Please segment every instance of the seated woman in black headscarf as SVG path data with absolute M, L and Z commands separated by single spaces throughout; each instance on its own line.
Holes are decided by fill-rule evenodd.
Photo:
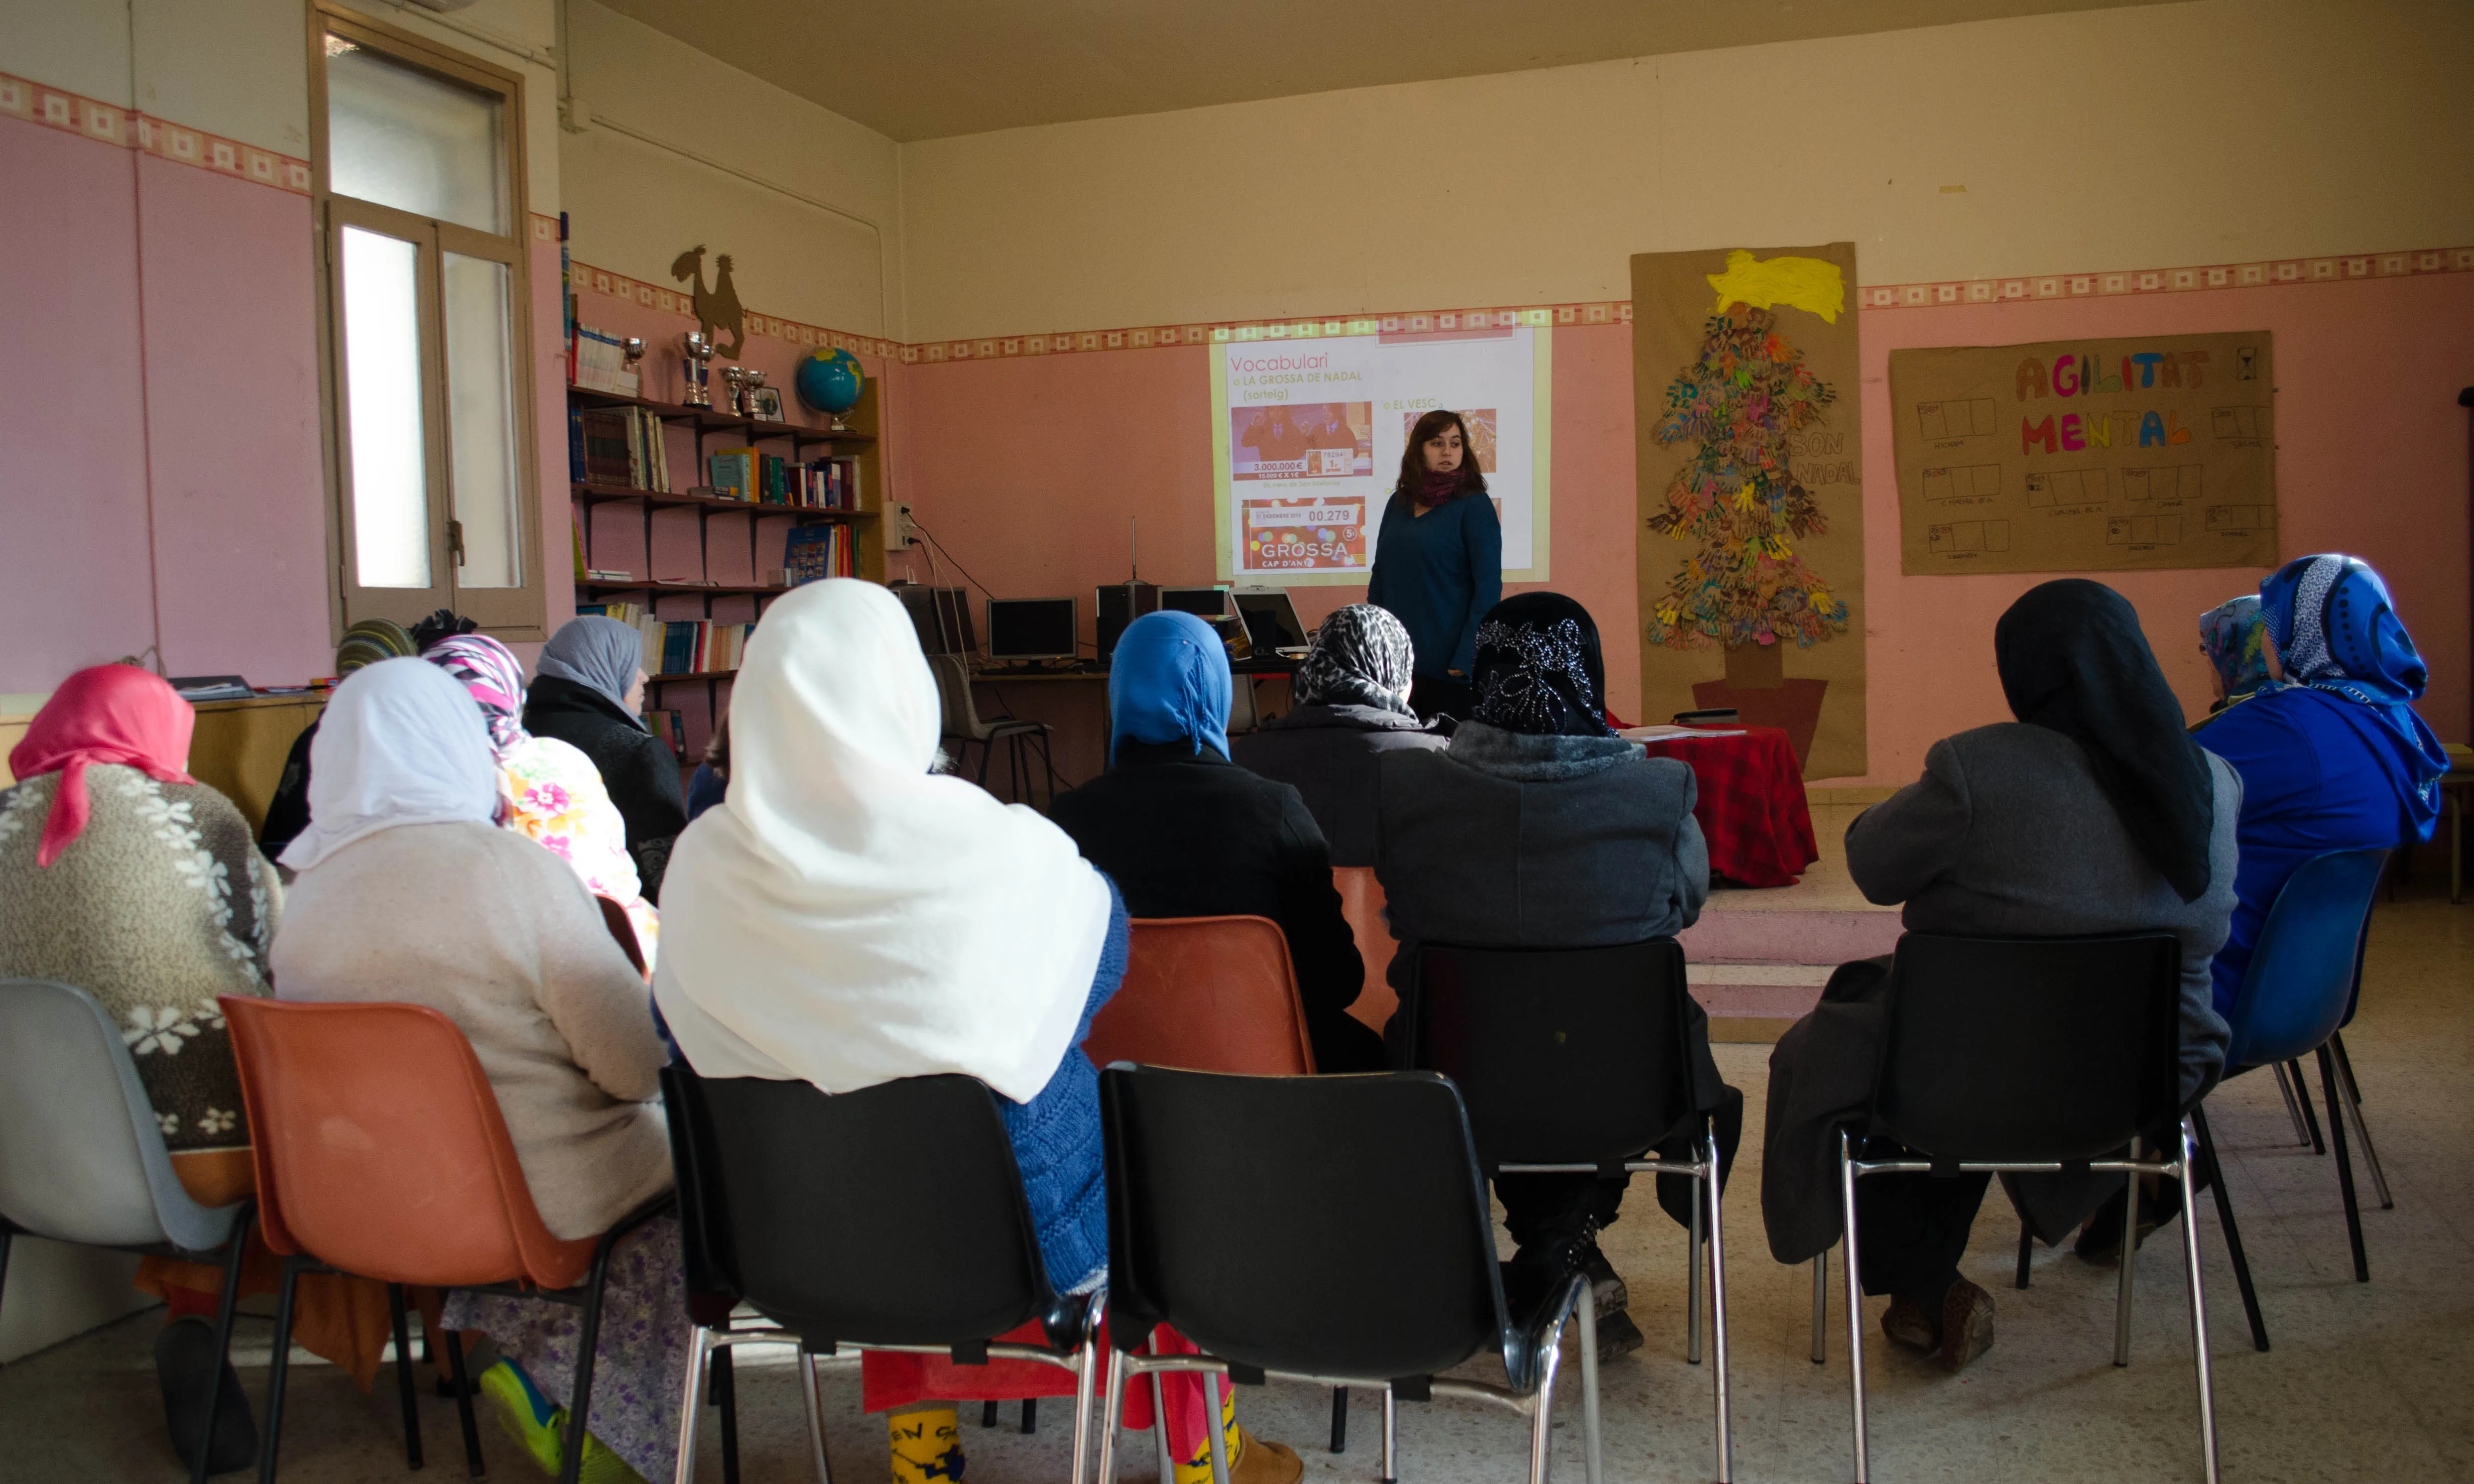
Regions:
M 1598 632 L 1585 608 L 1560 594 L 1531 593 L 1497 603 L 1475 629 L 1473 718 L 1461 723 L 1445 749 L 1387 752 L 1380 760 L 1380 829 L 1376 867 L 1399 947 L 1389 972 L 1392 985 L 1406 992 L 1420 945 L 1559 948 L 1615 945 L 1672 936 L 1695 920 L 1708 893 L 1708 850 L 1692 813 L 1697 788 L 1689 766 L 1673 759 L 1651 759 L 1607 726 Z M 1629 1179 L 1563 1174 L 1502 1176 L 1495 1183 L 1517 1252 L 1514 1280 L 1542 1283 L 1577 1269 L 1590 1274 L 1602 1357 L 1637 1350 L 1643 1338 L 1626 1313 L 1627 1290 L 1598 1249 L 1596 1232 L 1613 1222 Z M 1706 1015 L 1687 1001 L 1697 1107 L 1717 1116 L 1723 1166 L 1731 1165 L 1741 1124 L 1742 1094 L 1725 1085 L 1709 1052 Z M 1684 1177 L 1660 1177 L 1660 1203 L 1679 1224 L 1689 1227 L 1693 1183 Z M 1390 1036 L 1406 1033 L 1396 1016 Z
M 1402 748 L 1442 748 L 1452 731 L 1450 718 L 1423 723 L 1411 708 L 1412 646 L 1408 631 L 1393 614 L 1370 604 L 1349 604 L 1331 613 L 1321 625 L 1292 685 L 1297 706 L 1255 732 L 1234 739 L 1234 761 L 1254 773 L 1298 788 L 1328 841 L 1333 866 L 1369 866 L 1373 861 L 1376 823 L 1376 760 L 1382 753 Z
M 1166 611 L 1141 617 L 1127 628 L 1114 650 L 1109 680 L 1112 764 L 1106 774 L 1056 798 L 1050 813 L 1088 861 L 1120 885 L 1128 912 L 1137 919 L 1254 914 L 1279 923 L 1287 941 L 1317 1068 L 1325 1073 L 1381 1070 L 1384 1062 L 1378 1036 L 1346 1012 L 1363 988 L 1363 963 L 1334 883 L 1326 841 L 1297 790 L 1231 764 L 1226 730 L 1233 678 L 1224 645 L 1214 631 L 1192 615 Z
M 1989 937 L 2069 937 L 2166 930 L 2180 939 L 2181 1091 L 2186 1107 L 2218 1080 L 2229 1033 L 2211 1003 L 2211 959 L 2225 939 L 2235 902 L 2236 827 L 2243 797 L 2239 776 L 2193 740 L 2127 600 L 2100 583 L 2070 578 L 2034 587 L 2001 616 L 1993 637 L 2001 682 L 2016 719 L 1944 738 L 1929 749 L 1923 777 L 1859 816 L 1845 838 L 1850 872 L 1870 902 L 1904 905 L 1906 930 Z M 1829 1249 L 1841 1234 L 1835 1131 L 1870 1107 L 1890 959 L 1842 964 L 1814 1010 L 1783 1035 L 1772 1056 L 1761 1201 L 1774 1257 L 1801 1263 Z M 1992 1298 L 1957 1273 L 1987 1177 L 1870 1176 L 1856 1185 L 1859 1272 L 1866 1294 L 1892 1296 L 1881 1325 L 1893 1342 L 1940 1355 L 1944 1370 L 1956 1374 L 1993 1343 Z M 2121 1183 L 2119 1177 L 2017 1177 L 2009 1184 L 2035 1230 L 2049 1243 L 2061 1239 Z

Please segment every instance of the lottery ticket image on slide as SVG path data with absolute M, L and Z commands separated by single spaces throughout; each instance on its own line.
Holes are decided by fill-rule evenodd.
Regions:
M 1284 404 L 1230 409 L 1230 476 L 1236 479 L 1341 478 L 1367 475 L 1373 472 L 1371 401 Z
M 1492 408 L 1457 409 L 1467 429 L 1469 453 L 1475 455 L 1480 473 L 1492 474 L 1497 471 L 1498 421 L 1496 410 Z M 1404 439 L 1412 432 L 1420 412 L 1409 411 L 1403 413 L 1402 435 Z
M 1297 499 L 1249 496 L 1241 500 L 1246 536 L 1246 566 L 1251 572 L 1358 572 L 1368 570 L 1370 563 L 1365 500 L 1356 497 Z

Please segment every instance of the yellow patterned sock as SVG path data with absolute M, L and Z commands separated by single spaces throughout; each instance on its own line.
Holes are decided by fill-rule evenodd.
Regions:
M 932 1484 L 937 1480 L 958 1481 L 962 1478 L 966 1462 L 960 1440 L 956 1408 L 949 1404 L 893 1413 L 887 1417 L 893 1484 Z
M 1224 1379 L 1222 1384 L 1221 1418 L 1228 1467 L 1233 1476 L 1243 1454 L 1246 1436 L 1236 1423 L 1234 1401 L 1235 1388 Z M 1178 1463 L 1176 1468 L 1176 1484 L 1213 1484 L 1209 1453 L 1209 1445 L 1207 1437 L 1198 1448 L 1193 1457 Z

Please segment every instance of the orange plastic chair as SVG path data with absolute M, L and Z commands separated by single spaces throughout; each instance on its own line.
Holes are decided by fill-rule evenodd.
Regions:
M 223 997 L 254 1142 L 260 1227 L 267 1248 L 284 1258 L 262 1448 L 260 1484 L 274 1480 L 296 1285 L 303 1273 L 340 1272 L 385 1281 L 392 1290 L 399 1386 L 411 1465 L 421 1466 L 402 1286 L 477 1289 L 572 1303 L 582 1308 L 578 1357 L 564 1453 L 561 1484 L 575 1484 L 583 1454 L 593 1366 L 609 1255 L 617 1240 L 672 1204 L 667 1195 L 649 1203 L 597 1239 L 560 1240 L 541 1221 L 488 1078 L 454 1022 L 432 1009 L 403 1004 L 296 1004 L 265 999 Z M 482 1463 L 459 1339 L 450 1329 L 445 1339 L 469 1464 L 477 1478 Z
M 1097 1066 L 1120 1060 L 1195 1070 L 1252 1075 L 1311 1074 L 1316 1070 L 1285 937 L 1276 923 L 1257 916 L 1218 916 L 1173 919 L 1135 919 L 1131 925 L 1128 965 L 1121 986 L 1095 1018 L 1084 1048 Z
M 1334 866 L 1333 878 L 1364 965 L 1365 977 L 1362 991 L 1347 1012 L 1380 1034 L 1396 1010 L 1399 1002 L 1384 975 L 1398 946 L 1382 915 L 1388 898 L 1371 866 Z
M 649 980 L 650 976 L 640 940 L 623 906 L 615 899 L 595 892 L 594 899 L 599 909 L 606 928 L 637 971 Z

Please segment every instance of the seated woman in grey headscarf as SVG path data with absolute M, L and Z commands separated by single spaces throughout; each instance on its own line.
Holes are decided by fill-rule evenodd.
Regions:
M 2165 930 L 2180 939 L 2180 1090 L 2187 1107 L 2218 1080 L 2229 1031 L 2211 1004 L 2211 959 L 2225 941 L 2235 904 L 2236 830 L 2244 791 L 2236 771 L 2193 740 L 2128 600 L 2098 582 L 2067 578 L 2031 588 L 1997 622 L 1993 646 L 2003 693 L 2017 720 L 1970 729 L 1932 744 L 1921 778 L 1857 817 L 1845 838 L 1850 874 L 1870 902 L 1904 905 L 1906 930 L 1962 937 L 2063 938 Z M 1762 1208 L 1774 1257 L 1791 1265 L 1826 1252 L 1841 1235 L 1836 1130 L 1862 1117 L 1873 1098 L 1891 959 L 1841 964 L 1813 1010 L 1786 1032 L 1771 1057 L 1762 1181 Z M 1880 1324 L 1894 1343 L 1940 1356 L 1943 1369 L 1955 1374 L 1993 1344 L 1992 1296 L 1957 1272 L 1988 1177 L 1890 1174 L 1858 1181 L 1856 1205 L 1861 1283 L 1867 1294 L 1893 1298 Z M 2094 1209 L 2119 1177 L 2004 1177 L 2035 1231 L 2055 1242 Z
M 1256 731 L 1231 739 L 1235 764 L 1260 776 L 1297 788 L 1326 839 L 1333 866 L 1368 866 L 1373 864 L 1376 827 L 1376 761 L 1382 753 L 1402 748 L 1441 749 L 1448 740 L 1452 722 L 1443 717 L 1431 725 L 1419 720 L 1407 700 L 1412 681 L 1412 645 L 1407 630 L 1391 612 L 1370 604 L 1352 604 L 1334 611 L 1322 624 L 1292 684 L 1296 707 Z
M 643 636 L 635 627 L 602 616 L 583 616 L 569 622 L 546 645 L 527 693 L 522 723 L 526 732 L 570 743 L 593 761 L 626 827 L 626 848 L 635 860 L 644 898 L 656 904 L 672 842 L 688 820 L 679 758 L 648 730 L 641 716 L 647 676 L 642 668 Z
M 1606 725 L 1602 656 L 1595 625 L 1582 605 L 1559 594 L 1528 593 L 1496 604 L 1476 627 L 1472 713 L 1443 750 L 1395 750 L 1380 757 L 1378 873 L 1398 946 L 1389 982 L 1408 991 L 1420 945 L 1560 948 L 1618 945 L 1672 936 L 1695 920 L 1708 894 L 1708 849 L 1693 815 L 1697 782 L 1684 762 L 1652 758 Z M 1572 1270 L 1591 1278 L 1601 1356 L 1625 1354 L 1644 1342 L 1626 1311 L 1627 1290 L 1598 1248 L 1596 1231 L 1613 1222 L 1630 1177 L 1539 1173 L 1499 1177 L 1494 1186 L 1518 1251 L 1509 1276 L 1516 1282 L 1547 1285 Z M 1723 1170 L 1731 1165 L 1741 1127 L 1742 1094 L 1724 1084 L 1708 1048 L 1706 1014 L 1686 997 L 1695 1107 L 1716 1118 Z M 1687 1177 L 1660 1176 L 1660 1204 L 1679 1225 L 1690 1226 L 1694 1184 Z M 1396 1041 L 1406 1030 L 1396 1015 L 1387 1037 Z M 1664 1153 L 1686 1157 L 1681 1140 Z

